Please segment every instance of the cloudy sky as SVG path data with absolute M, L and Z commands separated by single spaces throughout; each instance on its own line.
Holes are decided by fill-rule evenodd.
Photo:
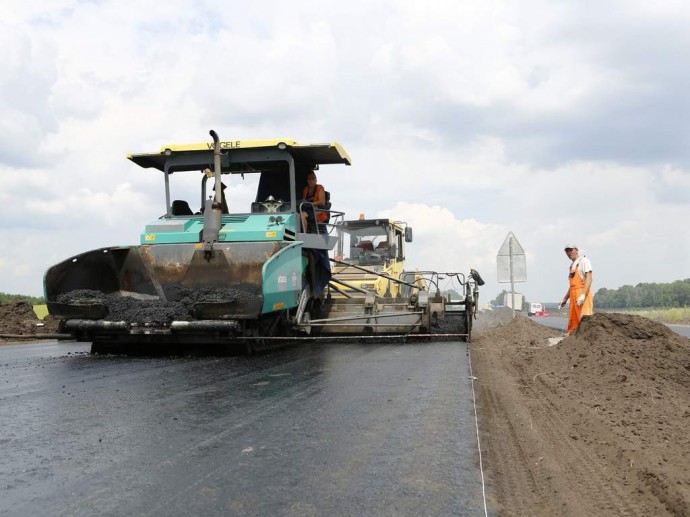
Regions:
M 289 137 L 302 142 L 339 141 L 352 157 L 353 166 L 323 167 L 318 178 L 332 193 L 334 207 L 355 218 L 360 214 L 404 220 L 414 228 L 415 240 L 408 249 L 408 266 L 445 271 L 479 270 L 487 281 L 482 296 L 486 302 L 508 285 L 497 283 L 496 253 L 511 230 L 526 251 L 528 280 L 516 286 L 531 301 L 556 301 L 567 291 L 565 241 L 575 241 L 593 260 L 595 289 L 647 282 L 667 282 L 690 277 L 690 4 L 683 0 L 600 2 L 538 1 L 399 0 L 331 2 L 308 0 L 250 2 L 199 0 L 116 0 L 4 1 L 0 21 L 0 292 L 42 295 L 42 276 L 49 266 L 83 251 L 109 245 L 136 244 L 144 225 L 164 213 L 163 184 L 160 174 L 127 161 L 127 152 L 156 152 L 162 144 L 204 141 L 212 128 L 225 140 Z

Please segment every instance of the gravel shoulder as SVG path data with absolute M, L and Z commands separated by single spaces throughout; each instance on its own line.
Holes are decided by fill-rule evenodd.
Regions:
M 479 405 L 480 431 L 491 504 L 502 515 L 562 515 L 579 516 L 602 515 L 690 515 L 690 467 L 687 460 L 690 442 L 687 431 L 690 420 L 690 340 L 677 335 L 660 324 L 638 316 L 608 313 L 585 318 L 577 332 L 554 345 L 559 333 L 543 327 L 521 316 L 511 319 L 505 315 L 481 315 L 470 351 Z

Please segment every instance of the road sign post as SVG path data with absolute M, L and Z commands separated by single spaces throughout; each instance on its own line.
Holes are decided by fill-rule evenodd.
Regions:
M 514 284 L 517 282 L 524 282 L 527 280 L 526 267 L 526 260 L 524 250 L 512 232 L 509 232 L 500 249 L 497 255 L 498 282 L 503 283 L 510 282 L 511 288 L 511 298 L 512 316 L 515 317 L 515 289 Z

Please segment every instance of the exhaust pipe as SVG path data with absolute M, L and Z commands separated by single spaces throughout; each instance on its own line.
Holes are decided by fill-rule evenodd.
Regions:
M 204 225 L 202 235 L 206 250 L 212 249 L 213 243 L 218 240 L 221 225 L 222 205 L 221 172 L 220 141 L 216 132 L 211 129 L 210 134 L 213 139 L 214 145 L 214 168 L 215 190 L 215 195 L 213 199 L 210 198 L 205 201 L 204 218 Z

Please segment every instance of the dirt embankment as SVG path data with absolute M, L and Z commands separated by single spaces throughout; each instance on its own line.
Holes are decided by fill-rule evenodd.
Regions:
M 0 344 L 3 340 L 2 336 L 26 336 L 25 340 L 33 338 L 38 334 L 55 334 L 58 330 L 59 320 L 49 315 L 40 321 L 33 310 L 32 305 L 26 302 L 21 301 L 9 304 L 0 304 Z M 21 338 L 13 337 L 12 341 L 21 340 Z
M 498 327 L 476 333 L 470 349 L 478 396 L 482 445 L 489 483 L 489 493 L 501 515 L 567 515 L 571 516 L 612 515 L 690 515 L 690 340 L 672 332 L 662 325 L 642 317 L 610 313 L 585 318 L 575 333 L 552 346 L 548 339 L 560 335 L 523 317 L 511 319 L 505 315 L 484 315 L 477 326 Z

